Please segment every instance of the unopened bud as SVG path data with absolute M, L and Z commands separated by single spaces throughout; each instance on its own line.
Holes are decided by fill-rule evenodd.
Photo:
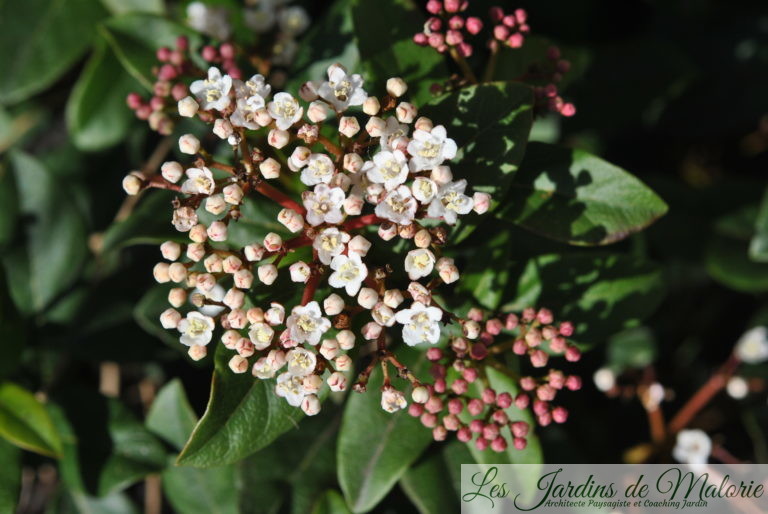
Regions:
M 408 124 L 413 122 L 417 114 L 417 109 L 413 104 L 406 102 L 401 102 L 396 109 L 396 115 L 399 122 Z
M 350 138 L 357 134 L 359 132 L 360 128 L 359 124 L 356 118 L 352 117 L 341 117 L 339 121 L 339 132 L 346 136 Z
M 397 77 L 393 77 L 388 79 L 386 83 L 386 89 L 389 94 L 393 97 L 397 98 L 403 95 L 407 91 L 408 87 L 405 81 L 401 78 Z
M 374 116 L 379 113 L 380 109 L 380 104 L 379 99 L 374 96 L 369 96 L 363 104 L 363 112 L 370 116 Z
M 178 111 L 181 117 L 193 117 L 198 113 L 199 105 L 195 99 L 190 96 L 188 96 L 178 101 Z
M 122 182 L 122 186 L 124 190 L 127 194 L 132 196 L 137 194 L 141 191 L 145 179 L 143 174 L 137 171 L 133 171 L 124 177 Z
M 168 181 L 172 183 L 178 182 L 184 174 L 184 170 L 180 163 L 173 161 L 169 161 L 162 164 L 161 169 L 161 175 Z
M 278 178 L 280 174 L 280 170 L 281 166 L 279 162 L 274 159 L 272 157 L 268 158 L 259 165 L 259 169 L 262 175 L 266 179 L 273 179 Z
M 229 363 L 229 367 L 231 371 L 237 374 L 245 373 L 248 369 L 248 363 L 247 359 L 239 355 L 235 355 L 230 359 Z
M 197 137 L 191 134 L 184 134 L 179 139 L 179 148 L 182 153 L 192 155 L 196 154 L 200 148 L 200 142 Z
M 278 271 L 275 265 L 270 264 L 266 264 L 258 267 L 257 273 L 260 281 L 267 285 L 271 285 L 276 279 L 278 275 Z

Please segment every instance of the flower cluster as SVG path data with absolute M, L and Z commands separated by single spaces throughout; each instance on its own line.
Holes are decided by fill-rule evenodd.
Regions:
M 469 6 L 469 0 L 429 0 L 426 4 L 426 9 L 431 15 L 425 23 L 422 31 L 413 35 L 413 41 L 420 46 L 429 46 L 441 53 L 450 53 L 470 79 L 474 77 L 465 59 L 473 55 L 475 48 L 470 40 L 482 33 L 484 27 L 488 26 L 486 45 L 490 50 L 489 73 L 484 80 L 491 80 L 498 52 L 504 47 L 515 49 L 522 47 L 526 36 L 530 31 L 527 21 L 528 15 L 524 9 L 517 9 L 510 13 L 505 12 L 501 7 L 496 6 L 489 8 L 487 26 L 479 17 L 463 15 Z M 567 117 L 573 116 L 577 110 L 572 103 L 565 102 L 558 92 L 557 84 L 570 69 L 570 62 L 561 58 L 560 50 L 553 45 L 547 52 L 546 61 L 534 63 L 526 73 L 517 79 L 534 85 L 535 107 L 536 112 L 556 112 Z
M 309 17 L 303 7 L 287 5 L 287 0 L 262 0 L 254 6 L 245 7 L 244 19 L 249 28 L 261 36 L 257 45 L 246 50 L 231 40 L 232 30 L 227 9 L 222 7 L 211 7 L 199 2 L 192 2 L 187 7 L 187 21 L 192 28 L 219 41 L 208 44 L 199 49 L 199 57 L 208 65 L 223 70 L 224 74 L 234 80 L 240 80 L 244 77 L 243 67 L 249 68 L 255 65 L 261 75 L 272 85 L 282 84 L 285 80 L 285 72 L 280 69 L 288 66 L 292 63 L 298 49 L 296 38 L 304 32 L 309 24 Z M 190 83 L 199 83 L 199 78 L 206 75 L 206 70 L 199 67 L 192 55 L 188 37 L 180 36 L 177 40 L 175 48 L 163 47 L 156 51 L 157 65 L 153 67 L 152 72 L 156 78 L 152 96 L 147 100 L 137 93 L 129 93 L 127 103 L 139 119 L 148 120 L 151 129 L 165 135 L 172 133 L 179 114 L 186 116 L 184 109 L 177 112 L 176 103 L 190 94 Z M 213 117 L 203 110 L 199 116 L 206 121 L 213 121 Z M 208 73 L 208 80 L 218 80 Z
M 449 365 L 477 379 L 480 367 L 471 362 L 483 360 L 502 329 L 520 334 L 509 349 L 520 355 L 529 355 L 534 366 L 545 366 L 549 351 L 576 361 L 579 351 L 564 340 L 573 331 L 569 324 L 553 327 L 549 311 L 525 311 L 518 326 L 490 318 L 481 330 L 482 313 L 473 310 L 465 320 L 445 310 L 435 296 L 438 285 L 455 283 L 461 275 L 453 259 L 441 254 L 449 233 L 444 224 L 453 225 L 460 216 L 488 211 L 490 195 L 467 190 L 467 180 L 454 178 L 450 163 L 457 153 L 457 145 L 444 126 L 418 114 L 417 106 L 402 99 L 409 87 L 400 77 L 386 82 L 387 94 L 379 99 L 366 93 L 362 77 L 332 64 L 327 80 L 304 83 L 297 95 L 284 91 L 274 93 L 261 74 L 244 81 L 211 67 L 206 78 L 190 84 L 191 95 L 178 101 L 179 114 L 212 122 L 212 133 L 232 148 L 234 164 L 217 162 L 190 133 L 179 137 L 180 151 L 197 157 L 191 167 L 170 161 L 162 165 L 160 177 L 131 172 L 122 183 L 130 195 L 152 186 L 177 192 L 171 224 L 189 237 L 189 242 L 166 241 L 160 248 L 165 260 L 154 267 L 155 280 L 179 284 L 168 293 L 171 306 L 159 318 L 166 329 L 177 330 L 192 359 L 203 359 L 218 327 L 222 327 L 220 340 L 233 354 L 228 365 L 235 374 L 250 371 L 257 379 L 276 379 L 275 393 L 310 416 L 321 409 L 318 394 L 325 383 L 332 392 L 347 389 L 353 361 L 348 351 L 361 346 L 375 346 L 373 360 L 354 382 L 356 390 L 364 390 L 374 366 L 380 362 L 383 370 L 382 407 L 390 413 L 408 406 L 404 394 L 393 387 L 386 370 L 390 364 L 414 386 L 414 399 L 437 420 L 436 401 L 455 411 L 462 392 L 447 393 L 444 372 L 432 386 L 423 386 L 388 347 L 394 337 L 410 346 L 438 344 L 448 324 L 460 328 L 462 336 L 453 340 L 450 363 L 431 353 L 436 369 Z M 238 249 L 226 244 L 230 227 L 241 219 L 243 202 L 268 200 L 280 205 L 277 221 L 293 236 L 285 239 L 275 231 Z M 510 403 L 530 394 L 539 423 L 565 420 L 565 410 L 549 406 L 559 388 L 578 389 L 576 379 L 552 372 L 546 378 L 521 380 L 524 392 Z M 275 295 L 285 288 L 278 278 L 288 279 L 302 291 L 301 299 L 288 304 L 272 300 L 259 306 L 250 293 L 273 286 Z M 499 411 L 507 402 L 502 392 L 491 403 L 492 428 L 507 425 Z M 376 260 L 376 253 L 391 251 L 398 238 L 406 246 L 399 260 Z M 271 184 L 280 182 L 303 190 L 299 200 Z M 516 447 L 525 443 L 522 425 L 514 426 Z M 297 260 L 290 255 L 306 248 L 312 259 Z M 445 430 L 453 430 L 456 413 L 441 422 Z M 482 438 L 496 450 L 504 444 L 495 437 Z M 462 436 L 478 425 L 455 424 Z M 478 414 L 477 402 L 468 402 L 467 411 Z

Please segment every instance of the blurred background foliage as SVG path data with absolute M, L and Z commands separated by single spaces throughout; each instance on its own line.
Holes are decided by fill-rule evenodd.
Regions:
M 305 419 L 268 446 L 234 464 L 211 468 L 172 465 L 207 403 L 213 359 L 191 364 L 177 343 L 156 322 L 167 292 L 153 283 L 150 271 L 159 254 L 154 244 L 171 236 L 167 195 L 150 194 L 123 220 L 121 180 L 127 170 L 140 168 L 157 147 L 176 148 L 135 119 L 124 103 L 127 92 L 147 87 L 155 49 L 184 32 L 198 42 L 200 37 L 181 24 L 185 2 L 93 0 L 0 2 L 0 340 L 4 350 L 0 363 L 0 512 L 130 513 L 161 504 L 167 512 L 345 512 L 348 508 L 396 512 L 455 512 L 459 463 L 485 458 L 457 442 L 429 445 L 429 433 L 408 416 L 381 419 L 391 430 L 386 462 L 349 459 L 362 443 L 338 437 L 339 428 L 352 422 L 342 406 L 327 405 L 317 419 Z M 502 54 L 497 80 L 516 78 L 553 41 L 574 64 L 563 95 L 579 109 L 574 118 L 543 117 L 534 122 L 528 153 L 498 211 L 454 249 L 465 271 L 461 290 L 486 308 L 545 306 L 577 324 L 577 338 L 588 350 L 577 371 L 585 378 L 585 390 L 568 396 L 569 423 L 540 430 L 540 441 L 524 459 L 558 462 L 621 462 L 627 450 L 649 439 L 645 411 L 636 400 L 607 399 L 588 382 L 594 370 L 607 366 L 631 379 L 653 369 L 670 396 L 664 407 L 673 413 L 728 355 L 744 329 L 768 322 L 768 94 L 768 9 L 761 1 L 566 0 L 522 0 L 504 7 L 526 7 L 534 34 L 523 49 Z M 404 0 L 390 10 L 364 1 L 304 2 L 313 19 L 289 78 L 292 85 L 320 75 L 335 60 L 367 73 L 369 84 L 396 73 L 415 80 L 417 97 L 427 102 L 431 82 L 445 77 L 450 64 L 413 48 L 409 36 L 420 28 L 420 15 Z M 741 460 L 767 462 L 765 393 L 737 402 L 721 395 L 694 420 Z M 273 229 L 274 213 L 253 211 L 242 235 L 245 240 Z M 659 194 L 637 199 L 631 175 L 608 185 L 600 177 L 616 175 L 616 166 L 630 171 Z M 368 412 L 373 431 L 381 413 L 374 398 L 354 397 L 355 413 Z M 567 193 L 540 203 L 542 172 Z M 765 392 L 766 366 L 751 366 L 745 370 Z M 643 233 L 626 228 L 663 215 Z M 176 133 L 200 130 L 182 125 Z

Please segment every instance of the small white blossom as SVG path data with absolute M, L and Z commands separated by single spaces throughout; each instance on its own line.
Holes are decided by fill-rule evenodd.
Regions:
M 728 395 L 735 399 L 739 400 L 744 398 L 748 395 L 749 391 L 749 386 L 747 382 L 743 377 L 738 376 L 734 376 L 729 379 L 726 388 Z
M 387 190 L 391 190 L 404 183 L 408 176 L 409 171 L 406 157 L 401 151 L 397 150 L 392 152 L 388 151 L 380 152 L 374 156 L 372 161 L 366 162 L 363 166 L 362 171 L 366 172 L 367 178 L 372 182 L 378 184 L 383 184 Z
M 209 67 L 207 79 L 194 81 L 190 86 L 190 92 L 194 94 L 200 104 L 201 110 L 224 110 L 229 106 L 230 102 L 229 94 L 232 87 L 232 78 L 228 75 L 222 75 L 219 69 L 215 67 Z
M 228 19 L 228 11 L 221 7 L 210 7 L 201 2 L 196 1 L 189 4 L 186 11 L 187 21 L 189 26 L 198 31 L 223 41 L 228 39 L 231 34 L 231 26 Z
M 327 155 L 315 153 L 310 155 L 306 166 L 302 171 L 300 177 L 301 181 L 306 185 L 313 186 L 321 183 L 328 184 L 334 175 L 335 171 L 335 167 L 333 162 Z
M 403 330 L 403 340 L 407 345 L 412 346 L 425 342 L 433 344 L 437 343 L 440 337 L 440 327 L 439 322 L 442 317 L 442 313 L 440 309 L 431 306 L 429 307 L 419 302 L 414 302 L 410 309 L 404 309 L 395 313 L 395 318 L 397 322 L 404 325 Z
M 322 317 L 319 305 L 316 301 L 312 301 L 305 306 L 296 306 L 292 309 L 291 314 L 286 321 L 286 325 L 290 332 L 290 338 L 299 343 L 308 342 L 312 345 L 318 344 L 322 335 L 330 328 L 331 324 L 327 318 Z
M 316 357 L 314 353 L 302 348 L 296 348 L 286 353 L 287 370 L 291 375 L 298 376 L 306 376 L 310 374 L 314 371 L 316 363 Z
M 330 265 L 334 271 L 328 279 L 329 286 L 336 288 L 345 288 L 346 292 L 351 296 L 356 295 L 368 273 L 367 268 L 362 262 L 360 255 L 355 253 L 350 253 L 350 255 L 336 255 L 333 259 Z
M 277 396 L 285 398 L 289 405 L 296 407 L 300 406 L 306 394 L 302 384 L 304 378 L 300 376 L 295 376 L 288 372 L 280 374 L 277 378 L 277 384 L 275 390 Z
M 296 36 L 304 32 L 309 25 L 310 21 L 309 17 L 305 9 L 299 6 L 293 6 L 281 10 L 277 17 L 278 24 L 283 33 L 289 36 Z
M 322 83 L 318 90 L 318 95 L 322 98 L 327 101 L 339 112 L 344 111 L 350 106 L 362 105 L 367 98 L 367 94 L 362 87 L 364 82 L 362 78 L 359 74 L 348 75 L 346 69 L 339 64 L 333 64 L 328 69 L 328 81 Z
M 199 108 L 198 102 L 193 98 L 190 95 L 178 101 L 177 105 L 180 116 L 185 117 L 194 117 L 197 112 Z
M 607 368 L 600 368 L 594 373 L 593 378 L 594 383 L 598 390 L 602 392 L 606 392 L 610 390 L 615 386 L 616 380 L 615 373 L 611 369 Z
M 403 393 L 391 387 L 388 387 L 382 391 L 381 404 L 382 409 L 389 413 L 393 413 L 406 407 L 407 405 L 407 401 Z
M 249 338 L 257 350 L 262 350 L 268 347 L 271 343 L 274 336 L 274 329 L 266 323 L 261 322 L 259 323 L 252 324 L 248 334 Z
M 330 265 L 333 257 L 340 254 L 344 251 L 345 245 L 350 239 L 349 234 L 340 231 L 334 227 L 323 229 L 316 237 L 313 242 L 313 247 L 318 253 L 318 257 L 321 262 L 326 265 Z
M 735 351 L 738 358 L 744 362 L 750 364 L 756 364 L 768 360 L 768 327 L 763 326 L 759 326 L 751 329 L 744 333 L 736 344 Z
M 438 189 L 437 185 L 433 180 L 423 177 L 417 177 L 412 185 L 413 196 L 422 204 L 426 204 L 430 203 L 437 193 Z
M 205 346 L 211 341 L 213 330 L 215 326 L 214 319 L 199 312 L 194 311 L 187 314 L 186 318 L 182 319 L 178 324 L 178 329 L 181 334 L 180 341 L 183 345 L 189 346 L 200 345 Z
M 457 150 L 457 146 L 454 140 L 447 138 L 446 130 L 444 126 L 440 125 L 433 128 L 431 132 L 427 132 L 422 130 L 416 130 L 413 135 L 413 140 L 409 143 L 407 148 L 408 152 L 412 157 L 410 163 L 411 171 L 431 170 L 445 161 L 455 157 Z
M 417 207 L 417 203 L 410 190 L 407 186 L 402 185 L 387 194 L 381 202 L 375 207 L 375 213 L 378 217 L 386 219 L 400 225 L 410 225 L 415 215 Z
M 268 104 L 267 108 L 270 115 L 275 121 L 279 130 L 286 130 L 299 120 L 303 113 L 303 109 L 295 98 L 287 92 L 280 92 L 275 95 L 273 101 Z
M 434 255 L 429 249 L 416 249 L 408 252 L 405 259 L 405 270 L 411 280 L 416 280 L 422 277 L 428 276 L 432 271 L 436 260 Z
M 472 210 L 474 200 L 463 193 L 468 183 L 463 179 L 456 182 L 449 183 L 441 186 L 436 196 L 429 205 L 428 211 L 428 215 L 433 218 L 438 218 L 442 217 L 447 223 L 451 224 L 455 223 L 459 214 L 466 214 Z
M 254 364 L 252 368 L 252 372 L 253 376 L 262 380 L 267 379 L 274 377 L 275 373 L 274 368 L 270 364 L 266 357 L 260 357 Z
M 211 195 L 215 188 L 215 184 L 212 173 L 206 166 L 202 168 L 190 168 L 186 170 L 187 180 L 182 184 L 181 189 L 183 193 L 190 194 L 198 194 Z
M 311 225 L 316 226 L 324 222 L 333 224 L 337 224 L 341 222 L 343 218 L 341 208 L 344 203 L 345 198 L 345 194 L 343 190 L 339 188 L 331 188 L 325 184 L 317 184 L 312 192 L 305 192 L 303 196 L 303 204 L 307 210 L 306 219 Z
M 304 261 L 298 261 L 290 265 L 289 269 L 290 277 L 293 282 L 300 283 L 306 283 L 310 277 L 311 271 L 310 267 Z
M 386 119 L 386 125 L 380 137 L 380 145 L 382 151 L 389 151 L 400 150 L 402 151 L 406 149 L 409 141 L 408 136 L 409 130 L 409 126 L 398 121 L 396 117 L 390 117 Z
M 704 431 L 697 429 L 681 430 L 677 435 L 676 443 L 673 452 L 673 456 L 678 462 L 695 465 L 702 465 L 707 463 L 712 449 L 712 443 L 710 438 Z

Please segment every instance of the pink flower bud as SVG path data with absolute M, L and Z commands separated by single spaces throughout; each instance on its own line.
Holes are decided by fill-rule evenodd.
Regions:
M 565 408 L 558 406 L 553 409 L 551 414 L 553 420 L 557 423 L 566 423 L 568 416 L 568 412 Z
M 442 400 L 436 396 L 431 396 L 425 405 L 426 410 L 431 413 L 437 413 L 442 411 L 444 407 Z
M 489 441 L 488 440 L 483 438 L 484 437 L 478 437 L 475 441 L 475 446 L 477 450 L 482 451 L 486 450 L 487 449 L 489 445 Z
M 416 117 L 417 113 L 417 109 L 413 104 L 406 102 L 401 102 L 396 109 L 396 115 L 398 120 L 402 123 L 409 124 L 413 122 Z
M 470 357 L 475 360 L 481 360 L 487 357 L 488 351 L 486 345 L 478 342 L 473 344 L 470 350 Z
M 353 332 L 349 330 L 342 330 L 337 333 L 336 338 L 342 350 L 349 350 L 353 348 L 355 343 L 355 336 Z
M 362 328 L 361 333 L 365 339 L 370 341 L 378 339 L 381 334 L 383 327 L 377 323 L 372 321 L 365 324 Z
M 560 114 L 566 117 L 570 117 L 575 115 L 576 111 L 574 104 L 570 103 L 564 103 L 560 109 Z
M 548 426 L 552 421 L 552 417 L 551 413 L 547 412 L 538 416 L 537 419 L 538 424 L 543 427 Z
M 565 387 L 572 391 L 576 391 L 582 388 L 582 381 L 580 377 L 573 375 L 570 376 L 568 376 L 565 382 Z
M 214 221 L 208 228 L 207 232 L 208 236 L 212 241 L 221 242 L 226 240 L 228 235 L 228 231 L 227 226 L 224 222 L 220 221 Z
M 428 428 L 434 428 L 437 424 L 437 415 L 427 412 L 425 412 L 421 415 L 420 420 L 423 425 Z
M 475 398 L 470 400 L 467 404 L 467 411 L 473 416 L 477 416 L 481 414 L 484 408 L 484 403 L 480 400 Z
M 506 42 L 512 48 L 519 48 L 523 46 L 524 40 L 524 36 L 520 33 L 517 33 L 510 35 Z
M 428 360 L 433 361 L 437 361 L 441 359 L 442 359 L 443 355 L 442 350 L 439 348 L 433 347 L 428 349 L 426 355 Z
M 290 140 L 290 135 L 287 131 L 278 129 L 272 129 L 268 134 L 267 140 L 269 145 L 273 147 L 278 149 L 282 148 L 287 145 Z
M 237 374 L 245 373 L 248 369 L 248 360 L 239 355 L 234 355 L 230 360 L 228 364 L 231 371 Z
M 451 390 L 457 395 L 462 395 L 466 393 L 468 389 L 468 383 L 463 379 L 457 379 L 452 382 L 451 386 Z
M 566 349 L 565 356 L 566 360 L 570 362 L 574 362 L 578 361 L 581 357 L 581 353 L 579 349 L 574 346 L 570 346 Z
M 416 403 L 411 403 L 409 406 L 408 411 L 409 415 L 413 417 L 419 417 L 423 415 L 424 413 L 424 408 L 422 404 Z
M 311 394 L 304 397 L 301 404 L 302 411 L 309 416 L 314 416 L 320 412 L 320 402 L 317 396 L 313 394 Z
M 515 438 L 513 442 L 513 447 L 514 445 L 515 449 L 520 451 L 525 449 L 527 445 L 527 440 L 524 438 Z
M 496 398 L 496 393 L 493 389 L 489 388 L 486 388 L 482 393 L 482 401 L 487 404 L 491 404 L 495 402 Z
M 501 408 L 504 409 L 511 407 L 513 401 L 512 397 L 509 393 L 505 392 L 498 395 L 496 399 L 496 405 Z
M 446 383 L 445 379 L 441 377 L 442 378 L 436 378 L 433 387 L 435 393 L 441 394 L 445 393 L 446 389 Z M 445 368 L 441 366 L 438 368 L 442 369 L 442 372 L 445 373 Z
M 493 439 L 490 446 L 493 451 L 499 453 L 505 451 L 507 447 L 507 443 L 504 437 L 500 435 Z
M 531 363 L 534 367 L 539 368 L 546 366 L 549 358 L 548 354 L 543 351 L 539 349 L 531 352 L 530 357 Z
M 465 368 L 462 372 L 463 379 L 470 383 L 474 383 L 479 376 L 479 371 L 475 368 Z
M 442 9 L 442 2 L 439 0 L 429 0 L 426 5 L 426 8 L 428 12 L 435 15 L 440 13 Z
M 267 285 L 271 285 L 276 279 L 278 275 L 278 270 L 273 264 L 267 264 L 257 267 L 257 273 L 260 281 Z
M 449 45 L 454 46 L 458 45 L 463 42 L 463 37 L 462 33 L 458 30 L 449 30 L 446 34 L 445 42 Z
M 467 427 L 463 427 L 458 430 L 457 435 L 457 439 L 460 441 L 465 443 L 470 441 L 472 438 L 472 434 L 471 430 Z

